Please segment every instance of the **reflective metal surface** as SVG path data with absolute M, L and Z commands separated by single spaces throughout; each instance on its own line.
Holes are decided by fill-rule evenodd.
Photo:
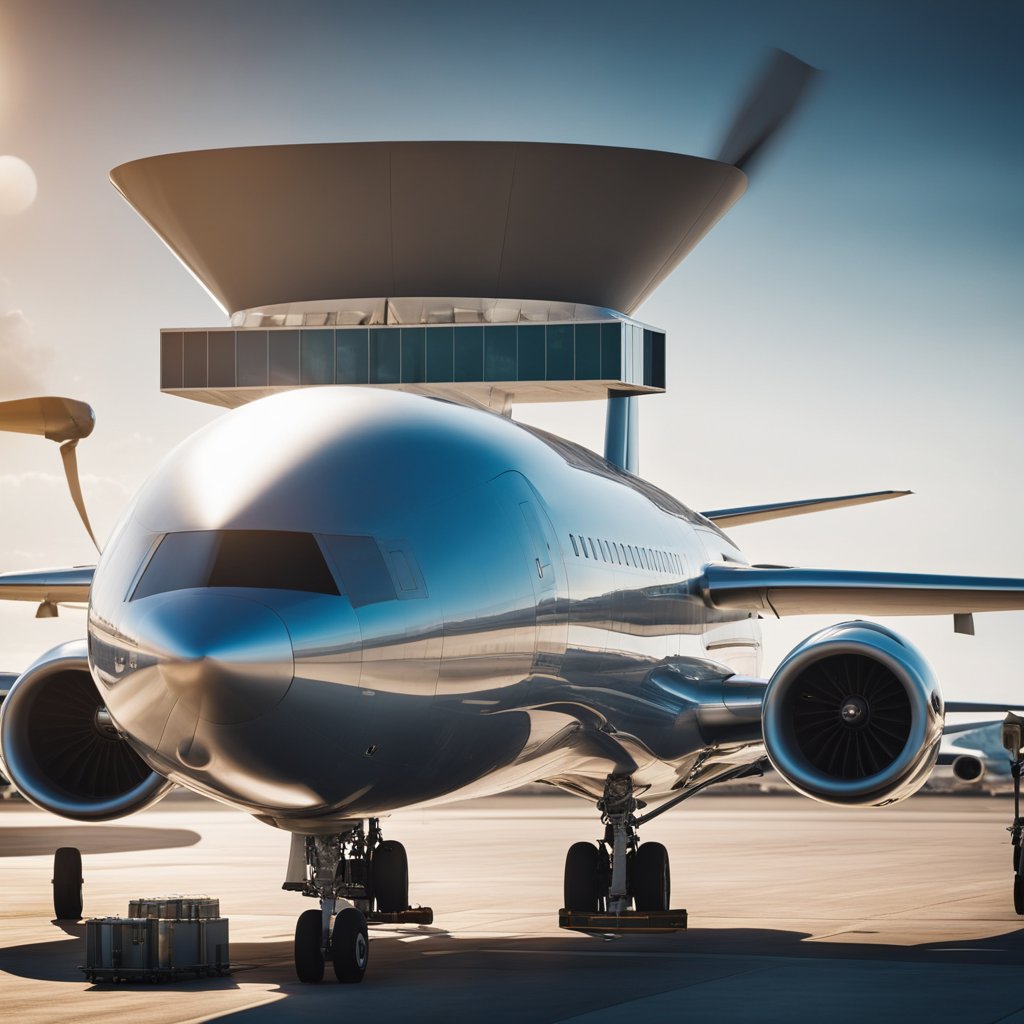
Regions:
M 153 804 L 174 787 L 160 774 L 149 769 L 118 734 L 90 679 L 85 640 L 62 644 L 38 659 L 17 679 L 0 708 L 0 747 L 4 774 L 12 780 L 22 795 L 42 808 L 75 820 L 100 821 L 123 816 Z
M 69 568 L 0 573 L 0 599 L 38 602 L 47 601 L 55 603 L 74 602 L 87 602 L 94 569 L 90 566 Z
M 909 796 L 924 784 L 936 761 L 943 725 L 943 705 L 937 682 L 921 654 L 903 638 L 875 623 L 853 621 L 824 629 L 806 639 L 785 658 L 771 678 L 764 698 L 763 727 L 765 747 L 775 769 L 795 788 L 806 795 L 829 803 L 881 806 Z M 867 664 L 866 672 L 858 672 L 852 660 Z
M 896 615 L 963 614 L 974 612 L 1024 609 L 1024 583 L 1022 579 L 763 566 L 709 565 L 704 572 L 700 587 L 708 603 L 717 608 L 763 612 L 774 616 L 827 613 Z
M 870 596 L 888 607 L 1019 602 L 1021 582 L 752 568 L 722 530 L 663 491 L 577 445 L 484 410 L 404 393 L 325 387 L 288 393 L 235 410 L 193 436 L 168 456 L 128 509 L 92 576 L 88 663 L 110 722 L 159 776 L 246 809 L 268 823 L 303 833 L 332 832 L 344 821 L 542 782 L 597 799 L 609 774 L 628 775 L 649 804 L 734 774 L 766 757 L 760 716 L 775 764 L 803 793 L 842 803 L 883 803 L 913 792 L 932 766 L 943 710 L 934 680 L 919 654 L 889 631 L 860 622 L 809 637 L 781 666 L 764 697 L 758 612 Z M 853 729 L 877 724 L 893 691 L 907 707 L 901 750 L 865 753 L 850 740 L 848 763 L 815 765 L 790 704 L 806 671 L 833 654 L 883 667 L 883 699 L 856 687 L 838 694 L 835 721 Z
M 631 770 L 638 789 L 654 797 L 763 756 L 757 723 L 761 684 L 740 700 L 730 661 L 756 675 L 756 622 L 746 613 L 709 612 L 690 573 L 713 558 L 742 557 L 726 538 L 673 499 L 594 455 L 487 412 L 405 394 L 326 388 L 287 394 L 240 409 L 209 426 L 173 452 L 134 501 L 96 570 L 89 621 L 91 666 L 112 719 L 154 770 L 181 784 L 235 803 L 276 824 L 302 831 L 402 806 L 456 799 L 544 779 L 576 792 L 599 792 L 610 770 Z M 150 584 L 163 537 L 195 531 L 288 531 L 315 536 L 335 580 L 338 594 L 265 587 L 187 586 L 189 568 L 178 565 L 172 590 Z M 709 658 L 701 641 L 705 630 L 733 626 Z

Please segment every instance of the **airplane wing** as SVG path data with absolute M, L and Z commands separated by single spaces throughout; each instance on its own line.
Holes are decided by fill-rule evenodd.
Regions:
M 980 577 L 721 564 L 709 564 L 705 569 L 700 585 L 703 598 L 709 606 L 718 609 L 767 613 L 776 617 L 804 614 L 928 615 L 947 614 L 962 617 L 956 628 L 971 633 L 974 628 L 966 618 L 974 612 L 1024 609 L 1024 579 Z
M 1001 715 L 1005 716 L 1010 711 L 1020 711 L 1024 705 L 1006 703 L 945 701 L 944 705 L 946 713 L 967 713 Z M 992 724 L 988 722 L 976 723 L 965 723 L 962 727 L 967 729 L 980 727 L 981 725 Z M 959 730 L 960 726 L 954 728 Z M 946 727 L 951 730 L 953 727 Z
M 774 503 L 706 511 L 700 514 L 726 528 L 753 523 L 887 500 L 912 494 L 909 490 L 887 490 L 852 495 Z
M 84 603 L 88 601 L 95 566 L 78 566 L 70 568 L 17 572 L 0 573 L 0 600 L 14 600 L 53 603 Z

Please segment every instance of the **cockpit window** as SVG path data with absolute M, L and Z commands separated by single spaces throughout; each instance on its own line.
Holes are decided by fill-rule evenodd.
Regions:
M 180 589 L 214 587 L 263 588 L 339 595 L 339 589 L 326 563 L 319 545 L 312 534 L 282 531 L 242 530 L 200 531 L 166 534 L 152 557 L 132 596 L 133 600 Z
M 395 586 L 376 541 L 370 536 L 320 535 L 320 539 L 333 563 L 354 608 L 396 599 Z

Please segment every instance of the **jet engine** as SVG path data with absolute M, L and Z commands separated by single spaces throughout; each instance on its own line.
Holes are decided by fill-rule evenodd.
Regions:
M 85 821 L 100 821 L 124 816 L 151 805 L 173 788 L 173 783 L 150 769 L 119 733 L 106 710 L 89 672 L 86 640 L 63 644 L 42 656 L 17 679 L 0 709 L 0 748 L 3 770 L 23 796 L 42 808 L 68 818 Z
M 936 679 L 918 650 L 884 626 L 856 620 L 829 627 L 805 639 L 782 662 L 769 682 L 763 704 L 763 733 L 767 753 L 777 772 L 802 794 L 829 804 L 875 806 L 892 803 L 912 795 L 927 779 L 936 761 L 943 727 L 943 704 Z
M 955 778 L 960 782 L 968 784 L 979 784 L 985 776 L 985 765 L 981 758 L 974 755 L 964 754 L 955 758 L 952 763 L 952 772 Z

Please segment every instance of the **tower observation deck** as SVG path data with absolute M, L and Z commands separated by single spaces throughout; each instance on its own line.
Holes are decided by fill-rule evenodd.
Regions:
M 522 142 L 386 142 L 297 145 L 198 151 L 150 157 L 113 169 L 111 181 L 229 316 L 229 326 L 161 331 L 161 390 L 230 407 L 281 389 L 328 384 L 397 388 L 470 401 L 508 412 L 512 402 L 609 398 L 609 458 L 635 468 L 636 396 L 665 390 L 666 335 L 631 315 L 744 192 L 746 176 L 730 163 L 648 150 Z

